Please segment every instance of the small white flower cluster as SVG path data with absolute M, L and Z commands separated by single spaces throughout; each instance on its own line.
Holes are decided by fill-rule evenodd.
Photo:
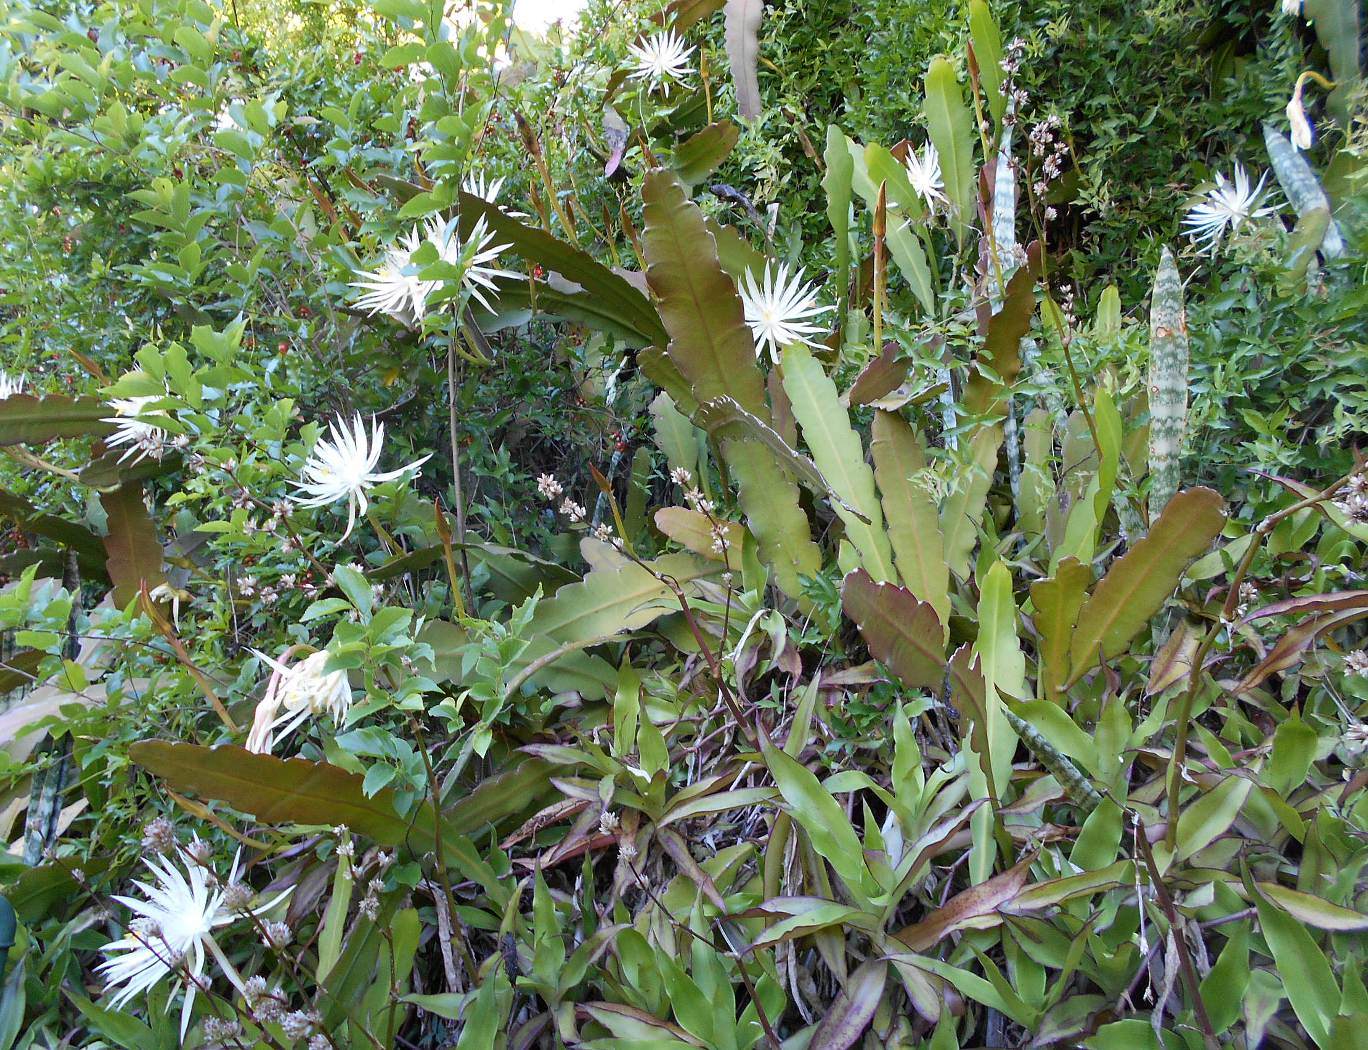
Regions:
M 1055 182 L 1062 174 L 1068 147 L 1061 134 L 1061 122 L 1058 116 L 1052 114 L 1033 128 L 1029 136 L 1030 151 L 1038 163 L 1037 176 L 1033 189 L 1037 198 L 1044 198 L 1051 183 Z M 1052 209 L 1047 209 L 1046 219 L 1053 218 Z
M 1334 506 L 1339 510 L 1354 524 L 1368 524 L 1368 474 L 1358 473 L 1352 477 L 1346 485 L 1341 496 L 1334 501 Z
M 1249 611 L 1251 605 L 1258 599 L 1259 593 L 1257 587 L 1249 582 L 1243 582 L 1239 590 L 1239 600 L 1234 611 L 1237 619 L 1242 619 Z
M 280 988 L 270 986 L 264 977 L 257 975 L 248 979 L 244 984 L 243 991 L 244 999 L 254 1021 L 261 1026 L 277 1022 L 282 1018 L 288 1005 L 288 1000 Z
M 692 485 L 692 474 L 687 468 L 680 466 L 672 469 L 670 473 L 670 478 L 672 482 L 686 489 Z
M 1025 89 L 1016 85 L 1015 81 L 1025 50 L 1025 40 L 1018 35 L 1007 43 L 1000 65 L 1003 75 L 1002 92 L 1012 103 L 1007 107 L 1002 118 L 1004 126 L 1011 127 L 1016 123 L 1018 112 L 1024 108 L 1028 101 L 1028 94 Z
M 712 500 L 707 498 L 699 488 L 695 487 L 686 491 L 684 495 L 685 500 L 690 508 L 700 513 L 710 515 L 714 514 L 715 506 Z
M 1343 661 L 1344 670 L 1348 674 L 1354 676 L 1368 678 L 1368 650 L 1362 649 L 1356 649 L 1345 654 Z
M 714 553 L 720 556 L 725 556 L 729 547 L 729 542 L 726 529 L 722 523 L 714 521 L 711 526 L 711 548 Z
M 544 501 L 553 503 L 563 496 L 563 487 L 553 475 L 547 474 L 540 474 L 537 479 L 537 489 L 539 497 Z

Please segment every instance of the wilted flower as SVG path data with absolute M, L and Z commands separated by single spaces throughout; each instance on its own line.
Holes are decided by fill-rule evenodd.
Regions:
M 350 424 L 340 415 L 330 425 L 331 440 L 320 437 L 305 463 L 299 485 L 302 494 L 291 497 L 303 507 L 321 507 L 346 499 L 348 504 L 348 524 L 342 538 L 347 539 L 354 525 L 357 510 L 364 514 L 368 510 L 367 491 L 375 485 L 398 478 L 411 471 L 416 472 L 431 456 L 426 455 L 396 470 L 385 472 L 376 471 L 382 450 L 384 427 L 373 418 L 369 438 L 359 412 Z
M 166 418 L 166 412 L 161 410 L 145 411 L 147 405 L 162 400 L 158 395 L 111 399 L 110 404 L 117 414 L 112 417 L 106 417 L 102 421 L 116 425 L 116 433 L 106 440 L 109 446 L 129 445 L 119 461 L 123 462 L 132 457 L 136 463 L 149 455 L 160 458 L 165 440 L 166 430 L 149 420 L 156 418 Z
M 145 826 L 142 838 L 142 845 L 144 850 L 159 854 L 170 852 L 176 844 L 174 828 L 173 824 L 164 817 L 157 817 Z
M 23 392 L 25 385 L 25 379 L 21 376 L 11 376 L 0 370 L 0 402 Z
M 328 714 L 337 726 L 343 722 L 351 706 L 351 690 L 344 670 L 327 672 L 325 668 L 329 655 L 326 650 L 314 653 L 290 667 L 254 649 L 254 654 L 272 668 L 273 672 L 262 699 L 257 706 L 252 726 L 245 747 L 255 753 L 268 754 L 277 740 L 286 736 L 312 715 Z
M 1346 673 L 1360 677 L 1368 677 L 1368 650 L 1358 649 L 1346 653 L 1343 662 Z
M 629 51 L 636 60 L 636 67 L 629 77 L 639 80 L 649 80 L 663 86 L 668 80 L 683 83 L 689 74 L 688 59 L 695 48 L 685 46 L 684 40 L 672 30 L 654 34 L 628 47 Z
M 832 310 L 832 306 L 818 306 L 816 285 L 803 285 L 801 268 L 790 280 L 787 264 L 781 265 L 774 271 L 767 262 L 762 280 L 757 282 L 753 273 L 748 270 L 741 281 L 739 289 L 744 309 L 744 318 L 752 333 L 756 346 L 757 355 L 768 345 L 772 359 L 777 362 L 782 346 L 793 343 L 815 345 L 810 337 L 821 329 L 809 319 Z
M 909 181 L 914 189 L 926 202 L 929 208 L 934 209 L 937 202 L 946 202 L 940 162 L 934 144 L 927 142 L 919 156 L 915 150 L 908 148 L 905 165 Z
M 1209 247 L 1214 251 L 1227 228 L 1233 231 L 1247 220 L 1270 214 L 1274 209 L 1257 207 L 1262 198 L 1267 177 L 1266 171 L 1251 190 L 1249 178 L 1243 166 L 1237 162 L 1234 168 L 1233 182 L 1228 182 L 1220 172 L 1216 176 L 1216 186 L 1207 192 L 1203 201 L 1191 208 L 1183 221 L 1195 243 L 1202 249 Z
M 1291 128 L 1291 141 L 1294 147 L 1300 150 L 1310 149 L 1314 141 L 1314 131 L 1306 115 L 1302 100 L 1303 81 L 1299 80 L 1285 110 Z
M 181 1012 L 181 1036 L 183 1040 L 190 1021 L 197 985 L 203 978 L 206 948 L 235 983 L 239 982 L 234 969 L 213 937 L 213 931 L 232 922 L 236 914 L 223 905 L 224 890 L 211 888 L 212 874 L 188 856 L 184 872 L 169 859 L 149 858 L 144 861 L 155 875 L 155 886 L 134 880 L 146 899 L 114 896 L 139 916 L 126 936 L 105 945 L 102 950 L 111 956 L 97 968 L 106 978 L 110 989 L 121 985 L 110 1000 L 114 1009 L 147 992 L 164 977 L 182 968 L 192 979 L 184 981 L 185 996 Z M 227 882 L 236 881 L 237 864 L 236 858 Z M 255 910 L 263 911 L 282 898 L 278 898 Z

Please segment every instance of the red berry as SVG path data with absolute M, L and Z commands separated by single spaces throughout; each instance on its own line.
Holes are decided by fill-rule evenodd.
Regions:
M 362 63 L 364 56 L 363 52 L 358 51 L 353 54 L 353 61 L 354 65 L 358 66 Z
M 283 355 L 287 354 L 290 345 L 285 341 L 280 341 L 277 347 L 279 354 Z
M 300 306 L 297 311 L 297 315 L 302 318 L 307 318 L 312 315 L 309 306 Z

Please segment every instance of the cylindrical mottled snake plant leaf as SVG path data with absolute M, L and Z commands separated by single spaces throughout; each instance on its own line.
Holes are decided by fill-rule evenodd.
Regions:
M 1267 150 L 1274 173 L 1285 195 L 1300 219 L 1319 209 L 1331 210 L 1330 202 L 1319 180 L 1304 155 L 1293 146 L 1289 139 L 1270 124 L 1264 123 L 1263 132 Z M 1344 245 L 1338 226 L 1331 218 L 1319 246 L 1320 250 L 1327 259 L 1343 255 Z
M 1171 251 L 1165 245 L 1153 288 L 1151 304 L 1151 352 L 1148 385 L 1151 418 L 1149 467 L 1150 473 L 1149 513 L 1152 521 L 1156 520 L 1180 485 L 1180 457 L 1186 426 L 1188 398 L 1189 346 L 1181 279 Z

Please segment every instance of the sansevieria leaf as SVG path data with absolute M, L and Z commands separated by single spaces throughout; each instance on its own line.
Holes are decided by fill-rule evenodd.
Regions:
M 1164 246 L 1152 293 L 1151 314 L 1150 362 L 1148 385 L 1151 420 L 1149 465 L 1150 475 L 1149 510 L 1151 521 L 1156 520 L 1178 488 L 1180 481 L 1180 457 L 1186 426 L 1188 394 L 1189 346 L 1181 278 L 1170 249 Z

